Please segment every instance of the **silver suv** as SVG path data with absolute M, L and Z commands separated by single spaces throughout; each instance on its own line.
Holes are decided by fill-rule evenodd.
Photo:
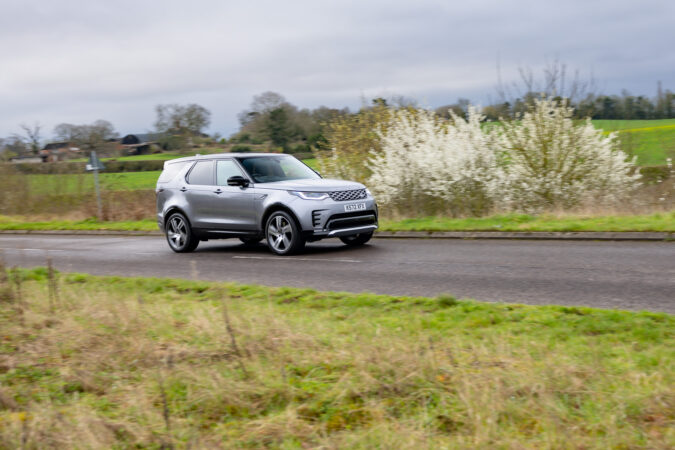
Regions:
M 338 236 L 346 245 L 362 245 L 370 239 L 378 225 L 378 212 L 375 200 L 368 190 L 360 183 L 322 178 L 319 174 L 292 156 L 280 154 L 239 154 L 227 153 L 183 158 L 167 161 L 157 183 L 157 218 L 160 229 L 165 233 L 169 245 L 174 252 L 189 252 L 195 250 L 199 242 L 211 239 L 238 238 L 246 244 L 256 244 L 265 238 L 270 250 L 279 255 L 287 255 L 299 252 L 305 243 Z

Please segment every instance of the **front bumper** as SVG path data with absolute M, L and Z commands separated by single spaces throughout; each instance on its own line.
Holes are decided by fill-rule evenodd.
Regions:
M 332 201 L 302 202 L 295 202 L 294 206 L 303 205 L 302 215 L 296 214 L 300 220 L 303 233 L 308 239 L 314 238 L 319 239 L 325 238 L 347 236 L 370 232 L 378 229 L 378 214 L 377 205 L 372 197 L 361 201 L 336 202 Z M 365 203 L 365 210 L 346 212 L 344 206 L 356 203 Z
M 319 237 L 337 237 L 355 235 L 359 234 L 364 233 L 374 232 L 379 226 L 375 225 L 366 225 L 362 226 L 339 229 L 328 231 L 326 235 L 325 232 L 313 233 L 314 236 Z

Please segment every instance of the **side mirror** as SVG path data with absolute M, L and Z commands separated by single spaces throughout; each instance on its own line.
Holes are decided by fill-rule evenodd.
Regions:
M 245 178 L 241 176 L 233 176 L 229 178 L 228 178 L 227 182 L 228 186 L 239 186 L 246 187 L 249 185 L 249 181 Z

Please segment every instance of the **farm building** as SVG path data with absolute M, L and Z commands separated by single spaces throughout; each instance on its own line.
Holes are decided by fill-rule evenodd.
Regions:
M 79 157 L 81 152 L 80 149 L 74 146 L 69 142 L 53 142 L 45 145 L 40 152 L 40 157 L 43 162 L 54 162 L 63 161 L 73 157 Z
M 123 137 L 120 142 L 128 155 L 141 155 L 150 153 L 151 145 L 156 144 L 160 137 L 160 134 L 154 134 L 147 133 L 143 134 L 129 134 Z

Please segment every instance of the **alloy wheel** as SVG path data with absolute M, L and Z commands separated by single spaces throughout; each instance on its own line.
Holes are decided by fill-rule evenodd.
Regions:
M 167 235 L 169 242 L 174 249 L 179 250 L 183 249 L 185 247 L 188 237 L 188 232 L 187 225 L 183 219 L 183 218 L 177 215 L 170 218 L 167 228 Z
M 293 241 L 293 229 L 288 219 L 281 215 L 277 215 L 268 223 L 268 243 L 276 252 L 281 253 L 287 252 Z

